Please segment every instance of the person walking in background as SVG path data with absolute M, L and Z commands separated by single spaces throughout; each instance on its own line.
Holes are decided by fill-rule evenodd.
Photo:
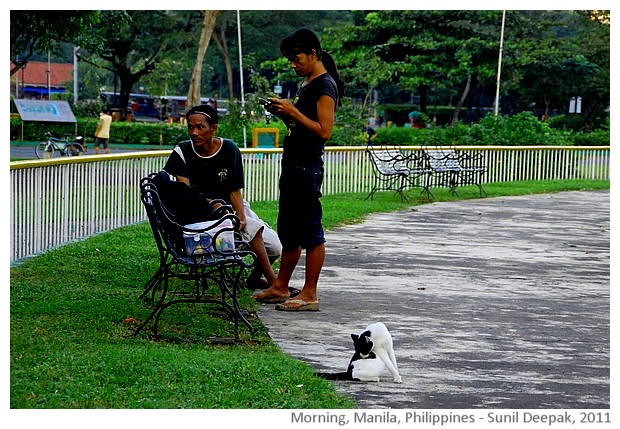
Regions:
M 293 69 L 303 80 L 293 102 L 285 99 L 269 98 L 270 103 L 265 106 L 268 111 L 281 117 L 288 127 L 283 142 L 283 151 L 277 231 L 283 246 L 280 271 L 273 286 L 253 296 L 259 302 L 279 302 L 275 309 L 287 311 L 319 310 L 317 287 L 325 256 L 325 239 L 322 224 L 321 188 L 324 174 L 323 155 L 326 141 L 330 138 L 334 124 L 335 109 L 344 93 L 344 84 L 340 78 L 333 58 L 321 48 L 319 38 L 309 29 L 299 29 L 288 35 L 281 43 L 280 50 L 290 63 Z M 288 291 L 289 283 L 304 248 L 306 252 L 305 281 L 301 292 L 298 296 L 291 298 Z
M 373 145 L 372 141 L 376 138 L 377 134 L 375 130 L 370 126 L 370 122 L 368 121 L 364 123 L 365 132 L 367 135 L 367 145 Z
M 409 121 L 411 128 L 419 129 L 424 128 L 424 122 L 421 113 L 417 111 L 413 111 L 408 114 Z
M 136 117 L 139 109 L 139 104 L 138 100 L 134 99 L 131 105 L 132 116 L 132 120 L 136 121 Z
M 110 153 L 109 145 L 110 131 L 110 127 L 112 120 L 109 109 L 105 108 L 101 114 L 98 125 L 94 134 L 95 140 L 94 144 L 95 150 L 95 154 L 99 154 L 99 145 L 103 146 L 105 155 Z

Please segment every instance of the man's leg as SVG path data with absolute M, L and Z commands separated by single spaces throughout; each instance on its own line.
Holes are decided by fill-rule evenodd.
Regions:
M 257 256 L 257 262 L 248 279 L 247 284 L 250 289 L 265 289 L 272 285 L 276 279 L 276 275 L 271 265 L 281 256 L 281 244 L 276 233 L 253 212 L 248 202 L 244 200 L 243 204 L 246 221 L 246 227 L 244 232 L 245 238 L 249 243 L 251 249 Z M 265 275 L 266 282 L 261 279 L 261 275 Z
M 266 298 L 287 297 L 289 296 L 289 289 L 288 289 L 290 280 L 299 260 L 301 253 L 301 248 L 298 247 L 293 249 L 283 249 L 282 253 L 280 269 L 277 277 L 272 286 L 265 290 L 254 295 L 254 298 L 259 301 Z
M 272 267 L 272 262 L 269 257 L 266 250 L 262 235 L 262 232 L 259 231 L 249 243 L 250 249 L 256 254 L 257 260 L 257 265 L 252 272 L 248 281 L 248 283 L 253 282 L 258 282 L 261 275 L 265 275 L 268 285 L 273 285 L 277 277 Z

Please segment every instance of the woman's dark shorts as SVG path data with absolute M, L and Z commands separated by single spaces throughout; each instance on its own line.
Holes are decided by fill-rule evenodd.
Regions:
M 279 184 L 280 188 L 279 209 L 277 225 L 277 232 L 284 249 L 293 249 L 299 246 L 303 249 L 310 249 L 325 242 L 322 220 L 321 189 L 323 178 L 323 167 L 287 167 L 282 170 Z

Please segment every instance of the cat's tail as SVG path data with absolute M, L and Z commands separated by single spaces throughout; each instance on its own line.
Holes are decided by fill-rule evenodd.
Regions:
M 329 373 L 315 372 L 316 376 L 324 379 L 333 380 L 352 380 L 351 374 L 348 372 Z

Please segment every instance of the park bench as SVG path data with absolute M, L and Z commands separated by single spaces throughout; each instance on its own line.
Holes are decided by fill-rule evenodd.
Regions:
M 180 221 L 180 217 L 164 205 L 162 195 L 167 184 L 164 178 L 165 172 L 151 174 L 141 180 L 141 196 L 159 253 L 159 267 L 145 285 L 140 298 L 149 300 L 154 306 L 152 312 L 138 327 L 134 333 L 135 336 L 154 319 L 153 333 L 156 337 L 160 317 L 165 309 L 177 303 L 205 303 L 216 304 L 223 308 L 234 320 L 235 333 L 238 338 L 239 321 L 243 323 L 253 333 L 254 328 L 241 312 L 237 297 L 246 277 L 246 271 L 255 265 L 256 256 L 243 245 L 235 241 L 234 232 L 239 221 L 230 206 L 223 205 L 211 213 L 209 221 L 187 225 Z
M 386 190 L 392 190 L 397 192 L 400 196 L 402 201 L 409 201 L 408 197 L 405 195 L 404 190 L 412 187 L 422 187 L 425 193 L 427 181 L 422 177 L 429 173 L 429 170 L 424 170 L 421 155 L 416 152 L 405 154 L 398 149 L 381 146 L 374 146 L 370 143 L 365 150 L 370 161 L 373 174 L 373 179 L 372 188 L 365 200 L 372 199 L 374 195 L 377 191 Z
M 444 186 L 448 187 L 453 195 L 457 195 L 457 187 L 464 185 L 474 185 L 478 186 L 481 197 L 488 195 L 482 186 L 482 176 L 488 170 L 484 164 L 484 159 L 481 153 L 471 154 L 463 151 L 457 152 L 454 148 L 432 147 L 426 147 L 422 149 L 424 164 L 422 169 L 428 172 L 426 185 L 424 190 L 431 198 L 430 187 L 435 186 Z

